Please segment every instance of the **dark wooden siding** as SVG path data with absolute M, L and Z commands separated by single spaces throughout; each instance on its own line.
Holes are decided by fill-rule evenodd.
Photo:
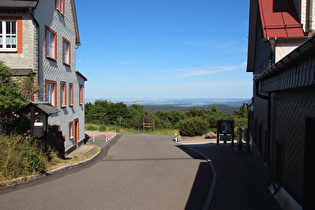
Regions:
M 307 57 L 291 66 L 284 71 L 282 71 L 270 78 L 266 79 L 261 82 L 261 91 L 264 92 L 280 91 L 283 90 L 299 88 L 307 87 L 313 85 L 315 85 L 315 56 L 313 55 Z
M 273 99 L 274 103 L 274 110 L 272 118 L 274 129 L 274 136 L 271 136 L 275 146 L 276 139 L 280 141 L 283 145 L 283 169 L 282 185 L 301 205 L 303 199 L 304 153 L 305 129 L 305 121 L 306 117 L 314 117 L 309 115 L 315 115 L 315 89 L 313 86 L 312 88 L 304 89 L 291 90 L 276 92 Z M 273 172 L 276 169 L 272 169 Z

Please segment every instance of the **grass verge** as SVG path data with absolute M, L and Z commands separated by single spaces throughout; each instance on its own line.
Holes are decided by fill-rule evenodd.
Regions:
M 179 134 L 178 129 L 156 129 L 155 132 L 148 130 L 146 131 L 129 128 L 127 128 L 121 127 L 120 130 L 118 126 L 111 125 L 107 125 L 109 126 L 102 124 L 103 125 L 91 124 L 87 124 L 89 123 L 85 124 L 85 129 L 90 131 L 94 131 L 97 130 L 103 132 L 108 132 L 116 129 L 117 132 L 122 133 L 142 133 L 146 134 L 163 135 L 174 135 L 175 133 Z
M 25 138 L 19 135 L 7 135 L 0 133 L 0 183 L 13 179 L 20 177 L 25 177 L 42 173 L 57 168 L 61 166 L 80 162 L 89 159 L 98 153 L 100 149 L 96 146 L 91 144 L 87 144 L 88 148 L 79 155 L 70 159 L 63 159 L 59 157 L 53 152 L 45 153 L 43 149 L 39 147 L 39 145 L 37 141 L 31 138 Z
M 79 163 L 82 161 L 89 159 L 96 155 L 100 150 L 100 148 L 92 144 L 87 143 L 86 146 L 90 147 L 90 149 L 86 151 L 83 155 L 77 156 L 70 158 L 63 159 L 59 157 L 54 155 L 51 160 L 48 166 L 47 165 L 48 171 L 51 170 L 52 170 L 62 166 L 70 164 Z M 79 150 L 82 148 L 80 147 L 77 149 Z

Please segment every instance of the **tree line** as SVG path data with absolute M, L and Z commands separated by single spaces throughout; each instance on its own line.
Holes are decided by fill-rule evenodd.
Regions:
M 95 101 L 94 103 L 85 103 L 85 119 L 86 123 L 97 124 L 101 125 L 104 124 L 108 126 L 111 125 L 134 129 L 141 130 L 143 125 L 143 117 L 150 115 L 155 118 L 155 129 L 178 129 L 183 131 L 193 127 L 200 129 L 201 127 L 205 127 L 203 130 L 192 135 L 197 135 L 208 130 L 215 130 L 217 125 L 217 121 L 222 119 L 229 120 L 234 120 L 236 126 L 247 127 L 247 109 L 244 102 L 239 110 L 235 110 L 232 115 L 224 114 L 218 110 L 217 105 L 212 105 L 210 110 L 199 109 L 193 108 L 188 111 L 158 111 L 153 114 L 147 110 L 142 105 L 134 104 L 128 107 L 124 102 L 114 103 L 107 100 L 100 99 Z

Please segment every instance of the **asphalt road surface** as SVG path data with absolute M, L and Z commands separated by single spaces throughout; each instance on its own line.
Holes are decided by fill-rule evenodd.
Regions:
M 201 157 L 186 149 L 178 146 L 171 140 L 172 136 L 146 135 L 142 134 L 124 134 L 105 144 L 102 139 L 97 139 L 96 144 L 100 145 L 102 149 L 100 154 L 90 162 L 81 166 L 28 183 L 19 185 L 14 187 L 0 190 L 0 209 L 202 209 L 207 197 L 211 182 L 211 173 L 209 165 Z

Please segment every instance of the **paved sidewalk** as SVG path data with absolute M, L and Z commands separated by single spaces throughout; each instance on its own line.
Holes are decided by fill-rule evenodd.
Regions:
M 201 153 L 209 159 L 214 167 L 216 176 L 216 180 L 213 197 L 212 196 L 211 204 L 209 209 L 214 210 L 222 210 L 226 209 L 241 210 L 253 209 L 258 210 L 265 210 L 282 209 L 269 191 L 265 182 L 263 167 L 262 169 L 253 158 L 252 153 L 246 151 L 236 152 L 237 145 L 235 140 L 233 148 L 230 143 L 224 144 L 220 142 L 219 146 L 216 145 L 215 140 L 208 140 L 208 142 L 203 142 L 206 140 L 186 140 L 179 143 L 200 153 Z

